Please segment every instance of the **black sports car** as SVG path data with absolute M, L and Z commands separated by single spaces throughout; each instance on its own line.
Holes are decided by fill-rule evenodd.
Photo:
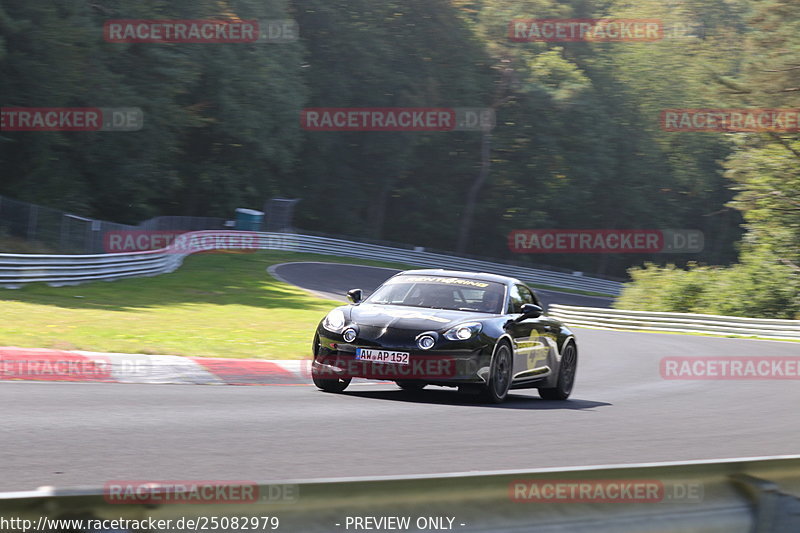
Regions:
M 412 270 L 399 273 L 385 282 L 368 298 L 362 300 L 362 290 L 354 289 L 347 293 L 352 304 L 335 308 L 319 324 L 313 342 L 312 378 L 317 387 L 327 392 L 342 392 L 355 376 L 395 381 L 403 389 L 418 390 L 428 385 L 453 386 L 463 390 L 476 390 L 493 402 L 503 402 L 510 389 L 537 388 L 542 399 L 566 400 L 572 391 L 577 365 L 577 345 L 573 333 L 559 321 L 546 316 L 534 292 L 519 280 L 493 274 L 434 270 Z

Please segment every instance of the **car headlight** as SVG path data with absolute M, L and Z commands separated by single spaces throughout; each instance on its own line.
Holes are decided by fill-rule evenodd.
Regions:
M 444 337 L 449 340 L 456 341 L 461 341 L 468 340 L 481 331 L 481 324 L 477 322 L 470 322 L 468 323 L 460 324 L 448 330 L 444 333 Z
M 332 332 L 339 333 L 344 328 L 345 322 L 345 317 L 343 312 L 339 309 L 335 309 L 327 315 L 323 321 L 323 327 L 327 330 Z
M 429 334 L 423 334 L 417 337 L 417 343 L 418 347 L 424 350 L 428 350 L 432 348 L 435 344 L 435 339 L 433 335 Z
M 350 343 L 354 341 L 357 337 L 357 330 L 353 327 L 352 326 L 347 328 L 342 332 L 343 338 L 346 342 Z

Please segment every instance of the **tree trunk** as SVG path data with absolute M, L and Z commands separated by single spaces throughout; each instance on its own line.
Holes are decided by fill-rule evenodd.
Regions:
M 481 159 L 481 167 L 479 172 L 468 193 L 464 210 L 462 214 L 460 227 L 456 251 L 463 254 L 466 251 L 471 230 L 474 214 L 479 192 L 487 180 L 489 176 L 491 161 L 491 143 L 492 135 L 491 130 L 487 129 L 482 132 Z
M 393 178 L 387 177 L 377 192 L 374 202 L 371 206 L 369 214 L 370 230 L 370 234 L 373 239 L 384 239 L 384 228 L 386 215 L 386 211 L 395 181 Z

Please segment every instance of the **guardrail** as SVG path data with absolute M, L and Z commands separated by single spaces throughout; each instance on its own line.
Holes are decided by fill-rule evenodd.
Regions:
M 131 277 L 156 275 L 173 271 L 181 265 L 184 257 L 192 253 L 217 249 L 245 249 L 282 250 L 404 263 L 413 266 L 481 271 L 511 276 L 535 284 L 613 295 L 618 295 L 621 290 L 621 283 L 613 281 L 440 254 L 301 234 L 216 231 L 203 231 L 183 234 L 168 248 L 156 251 L 91 255 L 50 255 L 0 254 L 0 287 L 17 288 L 25 283 L 42 282 L 55 286 L 75 284 L 98 280 L 108 281 Z
M 27 520 L 28 530 L 59 531 L 48 520 L 90 520 L 123 520 L 152 521 L 145 531 L 243 530 L 243 520 L 259 519 L 257 528 L 246 523 L 249 530 L 295 533 L 370 530 L 493 532 L 648 533 L 684 532 L 705 533 L 795 533 L 800 530 L 800 456 L 612 466 L 540 469 L 536 470 L 330 480 L 293 481 L 265 484 L 236 483 L 250 485 L 249 497 L 221 502 L 212 482 L 186 482 L 182 491 L 165 482 L 137 483 L 145 491 L 129 491 L 125 482 L 108 482 L 104 488 L 73 490 L 40 489 L 35 491 L 0 494 L 0 518 Z M 134 531 L 130 525 L 108 523 L 101 531 Z M 171 520 L 171 526 L 153 525 L 159 520 Z M 75 523 L 69 531 L 81 531 Z M 397 519 L 407 520 L 403 528 Z M 174 527 L 181 518 L 183 527 Z M 364 527 L 367 518 L 373 527 Z M 386 527 L 392 517 L 394 527 Z
M 548 315 L 563 321 L 569 325 L 601 327 L 614 329 L 696 333 L 706 334 L 754 336 L 779 339 L 800 339 L 800 320 L 765 319 L 683 313 L 656 312 L 578 307 L 553 304 L 548 309 Z
M 95 255 L 40 255 L 18 254 L 0 254 L 0 286 L 7 288 L 19 288 L 23 283 L 45 282 L 52 286 L 73 285 L 93 281 L 111 281 L 124 278 L 157 275 L 174 271 L 182 264 L 183 256 L 163 253 L 158 251 Z

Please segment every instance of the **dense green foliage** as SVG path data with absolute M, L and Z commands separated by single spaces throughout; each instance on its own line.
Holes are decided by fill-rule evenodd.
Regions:
M 800 96 L 800 4 L 793 0 L 264 0 L 5 1 L 0 6 L 0 105 L 26 107 L 137 106 L 145 112 L 145 129 L 134 133 L 0 133 L 1 194 L 127 224 L 158 215 L 230 216 L 235 207 L 260 207 L 273 196 L 300 198 L 295 223 L 301 229 L 400 242 L 493 257 L 518 259 L 619 276 L 644 262 L 723 265 L 729 267 L 632 271 L 635 283 L 619 304 L 640 309 L 656 303 L 661 308 L 789 316 L 800 313 L 797 291 L 800 260 L 800 141 L 797 134 L 672 133 L 661 130 L 658 117 L 663 108 L 720 107 L 797 107 Z M 505 244 L 509 231 L 521 228 L 692 228 L 704 231 L 706 248 L 701 254 L 672 256 L 635 254 L 514 256 Z M 300 112 L 307 107 L 492 107 L 498 123 L 491 135 L 479 132 L 309 132 L 300 128 Z M 295 19 L 300 27 L 300 41 L 280 44 L 121 44 L 104 42 L 102 29 L 105 20 L 130 19 Z M 513 18 L 586 18 L 603 16 L 660 19 L 677 28 L 703 26 L 704 30 L 648 43 L 571 43 L 511 42 L 507 26 Z
M 755 133 L 730 135 L 731 152 L 722 165 L 737 194 L 727 207 L 743 213 L 747 232 L 740 246 L 740 262 L 727 268 L 709 268 L 694 264 L 684 271 L 671 266 L 662 270 L 651 265 L 630 271 L 633 280 L 616 304 L 617 308 L 625 308 L 800 319 L 800 137 L 796 134 Z M 716 71 L 719 99 L 724 105 L 744 107 L 800 108 L 800 4 L 789 0 L 762 0 L 754 3 L 746 19 L 751 29 L 741 40 L 742 58 L 730 72 Z

